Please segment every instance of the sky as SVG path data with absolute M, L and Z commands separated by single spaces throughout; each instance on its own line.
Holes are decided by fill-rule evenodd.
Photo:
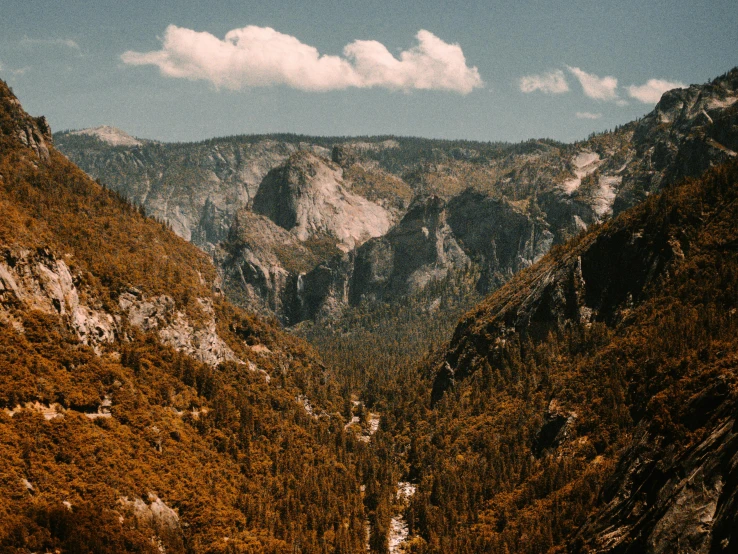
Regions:
M 684 0 L 460 1 L 313 0 L 309 2 L 125 0 L 0 0 L 0 72 L 31 115 L 46 115 L 54 131 L 111 124 L 139 137 L 167 141 L 195 141 L 217 136 L 277 132 L 317 135 L 392 135 L 513 142 L 535 137 L 572 141 L 638 118 L 651 110 L 664 90 L 705 82 L 738 65 L 738 6 L 734 0 Z

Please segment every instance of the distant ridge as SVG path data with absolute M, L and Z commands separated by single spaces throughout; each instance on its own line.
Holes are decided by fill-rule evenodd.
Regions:
M 110 126 L 104 125 L 101 126 L 74 131 L 69 132 L 70 135 L 85 135 L 94 137 L 112 146 L 124 146 L 128 147 L 139 146 L 144 143 L 136 139 L 121 129 Z

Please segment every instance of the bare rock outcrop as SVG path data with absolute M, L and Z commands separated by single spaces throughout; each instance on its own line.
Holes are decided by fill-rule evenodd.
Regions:
M 738 425 L 735 417 L 737 406 L 729 393 L 729 384 L 719 379 L 693 398 L 686 412 L 696 419 L 685 422 L 692 427 L 704 427 L 706 431 L 702 440 L 685 451 L 671 447 L 669 436 L 654 433 L 649 429 L 650 419 L 643 420 L 636 429 L 630 446 L 622 458 L 604 493 L 604 507 L 581 528 L 575 540 L 576 551 L 602 553 L 606 552 L 666 554 L 672 552 L 695 553 L 710 553 L 733 552 L 738 545 L 738 492 Z
M 344 186 L 340 167 L 327 160 L 305 151 L 294 155 L 282 166 L 273 170 L 264 178 L 254 199 L 253 209 L 257 213 L 267 216 L 278 225 L 293 232 L 300 240 L 305 241 L 312 237 L 325 235 L 335 238 L 339 247 L 346 251 L 358 246 L 371 238 L 384 235 L 393 223 L 390 213 L 379 205 L 351 192 Z
M 57 259 L 47 248 L 35 251 L 23 250 L 16 251 L 6 250 L 0 254 L 0 318 L 13 324 L 20 331 L 23 326 L 14 315 L 15 309 L 36 310 L 60 316 L 83 343 L 96 347 L 113 342 L 117 335 L 117 323 L 114 316 L 95 306 L 90 306 L 81 301 L 79 291 L 68 265 L 61 259 Z
M 217 334 L 215 318 L 212 302 L 208 299 L 197 299 L 202 315 L 201 320 L 194 324 L 184 311 L 177 309 L 174 299 L 165 295 L 148 298 L 135 288 L 119 296 L 119 305 L 130 324 L 144 331 L 155 331 L 163 343 L 167 344 L 179 351 L 185 353 L 198 360 L 213 366 L 225 361 L 241 361 Z

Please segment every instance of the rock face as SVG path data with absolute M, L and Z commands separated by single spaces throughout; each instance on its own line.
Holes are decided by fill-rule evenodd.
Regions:
M 285 164 L 271 171 L 263 180 L 254 199 L 253 212 L 264 215 L 280 226 L 291 231 L 303 242 L 314 237 L 329 236 L 335 238 L 340 248 L 345 251 L 358 247 L 368 239 L 386 234 L 391 224 L 391 216 L 384 208 L 362 197 L 350 192 L 343 184 L 341 168 L 313 154 L 304 152 L 292 155 Z
M 119 296 L 119 305 L 130 324 L 144 331 L 156 331 L 163 343 L 211 366 L 215 366 L 225 361 L 241 361 L 217 334 L 215 316 L 211 299 L 196 299 L 204 316 L 203 321 L 195 323 L 181 310 L 177 310 L 174 299 L 165 295 L 153 298 L 144 298 L 139 291 L 134 289 Z
M 96 128 L 57 135 L 61 149 L 94 178 L 102 179 L 108 187 L 119 192 L 136 204 L 142 206 L 149 215 L 168 222 L 177 234 L 210 252 L 225 239 L 237 213 L 252 200 L 263 177 L 301 147 L 318 151 L 322 150 L 313 146 L 280 142 L 266 138 L 262 140 L 240 144 L 210 142 L 193 145 L 163 145 L 157 142 L 135 139 L 134 145 L 121 130 L 109 128 Z
M 621 173 L 622 177 L 613 205 L 614 212 L 618 213 L 640 201 L 643 197 L 683 178 L 699 176 L 710 167 L 736 157 L 738 150 L 738 135 L 735 130 L 738 119 L 738 70 L 734 70 L 706 85 L 693 85 L 685 89 L 676 89 L 665 93 L 653 111 L 648 114 L 633 126 L 633 137 L 627 165 Z
M 0 120 L 0 135 L 9 139 L 14 143 L 30 148 L 40 160 L 49 161 L 49 146 L 53 144 L 52 133 L 45 117 L 41 116 L 36 118 L 30 116 L 23 110 L 19 101 L 4 85 L 0 90 L 0 112 L 3 116 Z
M 113 342 L 118 335 L 119 321 L 114 316 L 103 311 L 100 306 L 89 306 L 81 301 L 79 292 L 69 268 L 65 262 L 56 258 L 48 249 L 36 251 L 7 249 L 0 254 L 0 322 L 11 323 L 17 330 L 22 330 L 23 326 L 14 316 L 14 310 L 37 310 L 49 314 L 57 315 L 64 319 L 80 340 L 85 344 L 96 347 Z
M 265 217 L 244 209 L 238 215 L 223 246 L 216 259 L 222 269 L 223 281 L 226 293 L 243 305 L 260 312 L 281 314 L 287 321 L 295 320 L 299 311 L 295 304 L 299 278 L 313 268 L 326 257 L 338 254 L 339 250 L 335 246 L 335 240 L 326 237 L 322 240 L 303 242 L 295 234 L 284 229 Z
M 733 552 L 738 546 L 738 463 L 738 427 L 735 416 L 738 404 L 730 400 L 725 380 L 717 380 L 693 400 L 686 409 L 693 414 L 692 426 L 705 427 L 705 439 L 685 451 L 669 448 L 669 437 L 653 435 L 645 421 L 636 429 L 631 445 L 621 461 L 604 495 L 605 507 L 578 532 L 578 550 L 589 552 L 657 553 L 684 552 Z
M 418 199 L 410 208 L 399 224 L 383 237 L 367 243 L 357 250 L 350 287 L 349 301 L 355 305 L 363 301 L 377 301 L 418 292 L 432 282 L 441 280 L 447 276 L 450 270 L 463 269 L 469 265 L 469 259 L 456 241 L 448 224 L 445 202 L 437 196 Z
M 174 300 L 166 295 L 146 300 L 136 288 L 119 296 L 120 311 L 110 312 L 98 301 L 78 288 L 82 278 L 73 275 L 65 261 L 56 257 L 48 248 L 34 252 L 27 250 L 5 250 L 0 258 L 0 322 L 10 324 L 23 333 L 23 325 L 15 316 L 18 310 L 35 310 L 61 317 L 84 345 L 93 346 L 99 354 L 105 347 L 126 335 L 126 323 L 145 331 L 156 331 L 163 342 L 213 367 L 224 361 L 238 361 L 237 357 L 217 334 L 212 302 L 207 299 L 197 299 L 203 316 L 202 321 L 194 322 L 181 310 L 176 310 Z
M 438 373 L 433 385 L 433 400 L 437 401 L 457 380 L 467 378 L 471 367 L 468 362 L 477 355 L 487 356 L 500 349 L 509 337 L 520 336 L 521 340 L 545 338 L 549 333 L 564 329 L 571 321 L 587 324 L 597 321 L 615 325 L 661 273 L 669 262 L 680 250 L 677 241 L 667 235 L 657 234 L 645 236 L 642 229 L 618 228 L 597 235 L 588 234 L 566 253 L 543 261 L 532 270 L 519 278 L 517 287 L 505 287 L 491 297 L 486 308 L 488 323 L 485 327 L 485 333 L 494 333 L 500 337 L 496 343 L 488 344 L 479 352 L 476 337 L 478 323 L 477 314 L 470 314 L 457 328 L 445 361 Z
M 530 266 L 548 252 L 553 243 L 554 237 L 542 213 L 531 213 L 523 207 L 517 206 L 505 199 L 500 200 L 487 197 L 479 193 L 469 190 L 451 199 L 448 206 L 448 221 L 451 229 L 466 252 L 481 266 L 483 275 L 478 288 L 485 293 L 498 287 L 520 270 Z

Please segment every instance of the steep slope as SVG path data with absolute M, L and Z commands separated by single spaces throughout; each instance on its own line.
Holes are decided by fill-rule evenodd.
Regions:
M 167 145 L 151 141 L 137 140 L 138 144 L 112 143 L 100 135 L 99 128 L 56 135 L 56 141 L 62 151 L 94 178 L 99 179 L 108 187 L 120 193 L 137 205 L 143 206 L 147 214 L 169 223 L 175 233 L 208 251 L 225 238 L 237 212 L 253 198 L 263 177 L 273 168 L 279 165 L 302 146 L 268 139 L 237 144 L 202 143 L 195 146 L 176 144 Z
M 293 233 L 282 228 L 268 218 L 244 209 L 237 216 L 228 237 L 216 255 L 216 263 L 221 268 L 225 293 L 241 305 L 265 314 L 279 313 L 289 322 L 299 313 L 298 299 L 298 280 L 323 260 L 340 254 L 335 239 L 328 236 L 317 237 L 302 241 Z
M 320 361 L 306 344 L 231 306 L 221 295 L 216 272 L 207 256 L 115 194 L 95 183 L 54 149 L 46 121 L 29 117 L 5 84 L 0 82 L 0 301 L 0 496 L 0 550 L 14 552 L 293 552 L 356 552 L 364 550 L 365 534 L 360 469 L 368 448 L 344 431 L 339 398 Z
M 433 364 L 433 409 L 397 428 L 409 433 L 408 474 L 419 486 L 407 512 L 414 552 L 732 552 L 736 547 L 737 436 L 735 416 L 738 405 L 738 353 L 735 312 L 738 301 L 738 164 L 732 163 L 651 197 L 643 204 L 552 252 L 531 268 L 523 271 L 461 320 L 449 345 Z

